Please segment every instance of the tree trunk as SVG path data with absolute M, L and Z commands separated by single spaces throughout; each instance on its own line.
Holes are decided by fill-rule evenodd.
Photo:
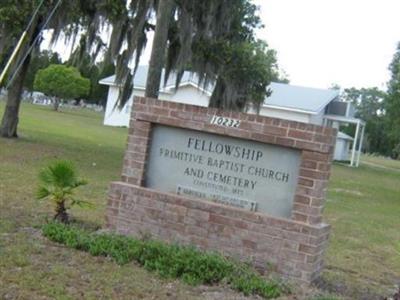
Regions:
M 225 86 L 221 79 L 217 79 L 214 89 L 209 101 L 209 107 L 213 108 L 217 108 L 219 109 L 223 108 L 222 97 L 223 92 L 225 88 Z
M 54 97 L 53 99 L 54 103 L 54 107 L 53 105 L 54 111 L 58 111 L 59 109 L 60 103 L 60 99 L 58 97 Z
M 67 224 L 69 223 L 69 217 L 66 211 L 65 205 L 64 202 L 60 202 L 62 203 L 58 203 L 56 207 L 56 215 L 54 216 L 54 220 L 56 220 L 62 223 Z
M 164 65 L 165 51 L 167 45 L 168 31 L 170 20 L 172 16 L 174 4 L 174 0 L 163 0 L 159 2 L 157 10 L 157 17 L 155 33 L 154 35 L 152 49 L 149 65 L 149 67 L 146 84 L 145 96 L 147 97 L 158 98 L 161 79 L 162 69 Z
M 24 79 L 29 67 L 30 57 L 27 57 L 18 73 L 15 77 L 8 91 L 7 101 L 5 110 L 3 116 L 0 129 L 0 136 L 8 138 L 14 138 L 18 137 L 17 132 L 17 128 L 19 120 L 19 111 L 22 93 L 23 89 L 23 85 Z
M 23 91 L 23 84 L 28 71 L 31 55 L 27 55 L 9 88 L 8 93 L 6 107 L 3 116 L 0 129 L 0 136 L 8 138 L 14 138 L 18 137 L 17 133 L 17 129 L 19 120 L 19 111 L 22 93 Z M 40 32 L 40 25 L 37 17 L 33 22 L 27 33 L 26 42 L 24 46 L 20 49 L 14 64 L 14 71 L 18 64 L 24 56 Z

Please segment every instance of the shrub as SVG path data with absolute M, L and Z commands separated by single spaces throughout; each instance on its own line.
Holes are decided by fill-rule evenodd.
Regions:
M 230 284 L 232 288 L 242 292 L 246 295 L 256 294 L 268 299 L 280 296 L 287 288 L 280 283 L 262 277 L 247 265 L 230 260 L 216 253 L 203 252 L 192 247 L 176 245 L 170 245 L 156 240 L 140 240 L 124 236 L 109 234 L 94 234 L 74 226 L 69 226 L 56 222 L 52 222 L 43 226 L 43 234 L 51 240 L 65 245 L 69 247 L 86 251 L 95 256 L 110 256 L 119 264 L 124 264 L 134 260 L 143 266 L 148 270 L 153 271 L 165 278 L 179 278 L 190 285 L 203 284 L 215 284 L 224 281 Z
M 69 223 L 69 217 L 67 211 L 71 206 L 77 205 L 81 206 L 90 204 L 88 202 L 80 200 L 74 197 L 74 190 L 78 187 L 86 184 L 86 181 L 78 178 L 77 173 L 72 163 L 69 161 L 61 160 L 63 161 L 57 161 L 44 168 L 39 174 L 40 183 L 35 197 L 40 200 L 44 199 L 48 199 L 55 204 L 55 214 L 54 219 L 64 223 Z

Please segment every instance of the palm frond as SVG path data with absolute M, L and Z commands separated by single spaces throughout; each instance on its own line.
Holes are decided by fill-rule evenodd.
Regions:
M 44 169 L 39 173 L 39 178 L 44 184 L 53 186 L 61 188 L 66 187 L 70 187 L 75 186 L 78 181 L 77 175 L 75 169 L 73 165 L 70 161 L 62 160 L 64 161 L 58 161 L 50 165 Z
M 94 204 L 90 202 L 83 200 L 72 198 L 71 199 L 71 203 L 70 205 L 72 206 L 77 205 L 81 207 L 89 208 L 93 208 L 94 206 Z
M 36 199 L 41 200 L 47 197 L 51 194 L 48 188 L 44 187 L 45 186 L 40 186 L 37 190 L 35 195 L 36 197 Z

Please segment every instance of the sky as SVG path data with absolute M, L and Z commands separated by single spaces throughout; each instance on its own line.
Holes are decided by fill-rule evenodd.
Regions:
M 291 84 L 321 88 L 327 88 L 336 83 L 343 88 L 354 87 L 377 87 L 384 89 L 390 75 L 388 68 L 400 38 L 400 0 L 251 0 L 260 7 L 260 16 L 265 27 L 257 32 L 257 37 L 266 41 L 270 47 L 276 50 L 279 66 L 287 75 Z M 148 46 L 140 62 L 141 65 L 148 64 L 152 37 L 150 36 Z M 55 50 L 62 52 L 66 55 L 70 51 L 61 51 L 65 46 L 58 45 Z
M 267 41 L 270 47 L 277 50 L 278 64 L 288 75 L 291 84 L 325 88 L 337 83 L 341 88 L 354 87 L 374 87 L 385 88 L 385 84 L 389 79 L 390 74 L 388 68 L 400 38 L 400 0 L 254 0 L 253 2 L 260 6 L 260 16 L 266 27 L 258 32 L 258 37 Z

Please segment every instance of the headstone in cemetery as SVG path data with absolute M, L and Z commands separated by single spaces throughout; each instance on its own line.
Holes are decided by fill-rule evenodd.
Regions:
M 139 236 L 146 232 L 156 239 L 185 244 L 193 244 L 205 250 L 215 250 L 252 263 L 258 268 L 265 269 L 267 265 L 275 265 L 277 271 L 290 278 L 305 282 L 311 282 L 319 276 L 323 265 L 323 255 L 328 241 L 329 225 L 322 223 L 322 214 L 326 189 L 329 177 L 336 133 L 336 129 L 243 113 L 230 112 L 146 98 L 137 97 L 134 102 L 121 182 L 113 182 L 110 189 L 107 213 L 107 226 L 121 233 Z

